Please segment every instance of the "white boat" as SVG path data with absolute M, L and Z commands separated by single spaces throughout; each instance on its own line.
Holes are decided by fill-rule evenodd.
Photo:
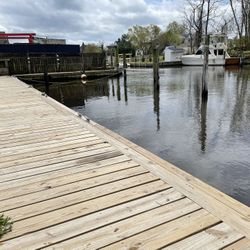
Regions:
M 221 65 L 225 65 L 225 59 L 230 57 L 227 52 L 226 36 L 222 35 L 213 35 L 215 36 L 210 36 L 209 53 L 208 61 L 208 65 L 214 65 L 212 66 Z M 181 59 L 183 65 L 191 65 L 195 66 L 196 65 L 198 66 L 203 65 L 204 55 L 203 56 L 204 52 L 205 45 L 203 43 L 198 49 L 195 54 L 182 56 Z

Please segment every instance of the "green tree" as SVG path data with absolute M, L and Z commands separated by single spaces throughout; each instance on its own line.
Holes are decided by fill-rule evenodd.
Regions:
M 99 46 L 96 44 L 88 44 L 84 46 L 84 53 L 101 53 L 102 51 L 102 50 L 101 46 Z
M 119 53 L 130 53 L 134 54 L 135 53 L 135 49 L 130 40 L 129 41 L 129 37 L 128 34 L 123 34 L 120 39 L 119 37 L 118 39 L 115 43 L 117 44 Z
M 134 47 L 137 49 L 141 49 L 142 50 L 144 55 L 149 54 L 152 42 L 157 39 L 158 39 L 159 36 L 161 31 L 159 27 L 156 25 L 151 24 L 151 25 L 146 26 L 142 26 L 136 25 L 129 29 L 128 32 L 129 39 Z
M 167 31 L 172 31 L 170 32 L 174 33 L 178 35 L 181 35 L 185 30 L 184 25 L 182 24 L 180 24 L 175 21 L 171 22 L 167 27 Z
M 184 33 L 185 29 L 183 25 L 178 23 L 174 21 L 168 25 L 166 31 L 161 33 L 158 38 L 158 43 L 160 48 L 160 52 L 162 49 L 163 51 L 165 47 L 169 45 L 177 45 L 181 44 L 183 39 L 182 34 Z
M 149 32 L 149 37 L 150 41 L 152 41 L 158 38 L 161 32 L 161 30 L 157 25 L 149 24 L 151 25 L 147 26 L 147 28 Z

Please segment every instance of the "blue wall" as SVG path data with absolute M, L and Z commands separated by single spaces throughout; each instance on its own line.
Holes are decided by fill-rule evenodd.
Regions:
M 55 44 L 57 45 L 51 44 L 27 44 L 21 43 L 23 44 L 0 44 L 0 54 L 28 54 L 38 54 L 36 55 L 43 54 L 50 54 L 69 55 L 80 55 L 80 46 L 78 45 L 63 45 Z

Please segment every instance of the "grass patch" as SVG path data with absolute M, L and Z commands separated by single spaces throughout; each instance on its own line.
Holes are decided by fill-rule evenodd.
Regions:
M 10 218 L 5 216 L 2 213 L 0 216 L 0 238 L 5 234 L 11 231 L 13 222 L 12 222 Z

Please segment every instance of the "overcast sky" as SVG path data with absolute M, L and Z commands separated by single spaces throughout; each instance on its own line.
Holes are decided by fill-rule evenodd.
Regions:
M 45 36 L 53 38 L 66 38 L 68 43 L 75 43 L 104 42 L 105 44 L 113 42 L 123 34 L 127 32 L 128 28 L 136 24 L 141 25 L 156 24 L 164 29 L 172 20 L 180 21 L 183 10 L 183 4 L 184 0 L 0 0 L 0 31 L 11 32 L 35 32 L 39 36 Z
M 172 21 L 182 22 L 186 0 L 0 0 L 0 31 L 11 32 L 34 32 L 39 36 L 51 38 L 64 38 L 69 43 L 82 44 L 80 43 L 104 42 L 106 45 L 117 40 L 123 34 L 127 32 L 128 28 L 134 25 L 143 25 L 154 24 L 159 25 L 163 30 Z M 227 0 L 221 0 L 219 8 L 221 14 L 217 14 L 216 22 L 220 22 L 223 15 L 228 15 L 230 11 L 230 7 Z

